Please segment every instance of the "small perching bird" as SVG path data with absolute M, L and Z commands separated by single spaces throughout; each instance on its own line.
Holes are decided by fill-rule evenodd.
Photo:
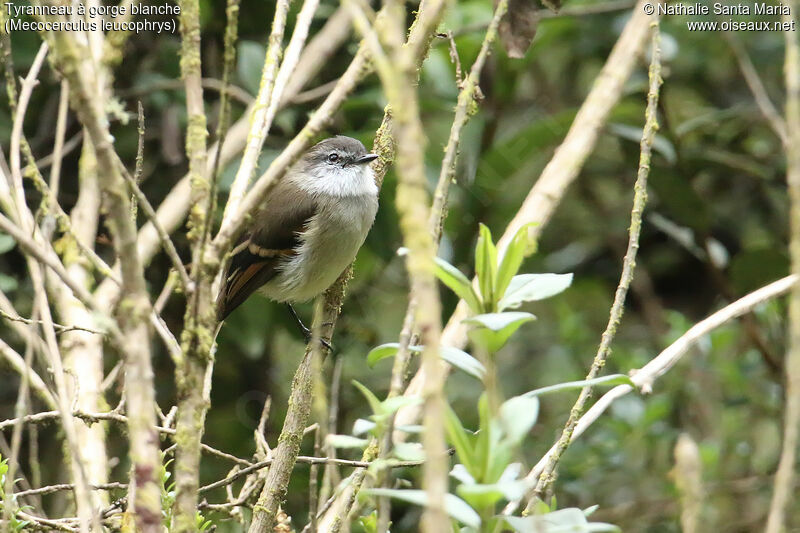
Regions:
M 223 280 L 216 304 L 217 320 L 222 321 L 256 290 L 274 301 L 287 303 L 308 339 L 309 332 L 296 316 L 290 304 L 309 300 L 328 288 L 354 259 L 374 221 L 378 206 L 378 189 L 369 163 L 377 158 L 376 154 L 368 153 L 361 141 L 345 136 L 337 136 L 320 142 L 308 150 L 267 196 L 266 200 L 254 215 L 251 224 L 233 251 L 233 257 Z

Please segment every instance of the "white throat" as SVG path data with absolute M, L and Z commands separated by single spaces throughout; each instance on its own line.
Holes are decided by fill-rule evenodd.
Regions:
M 312 195 L 317 196 L 354 197 L 368 195 L 376 196 L 379 192 L 374 179 L 374 174 L 369 164 L 351 165 L 344 167 L 330 165 L 314 168 L 308 168 L 305 172 L 301 172 L 292 177 L 298 187 Z

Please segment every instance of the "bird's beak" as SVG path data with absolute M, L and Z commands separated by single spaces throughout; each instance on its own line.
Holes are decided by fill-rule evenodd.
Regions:
M 358 165 L 365 164 L 370 162 L 378 158 L 379 157 L 377 154 L 369 153 L 355 160 L 354 163 Z

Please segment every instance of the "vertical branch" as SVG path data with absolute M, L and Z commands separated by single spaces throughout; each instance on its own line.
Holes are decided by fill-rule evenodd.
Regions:
M 634 196 L 627 250 L 623 262 L 622 272 L 606 328 L 602 335 L 598 350 L 586 379 L 590 380 L 595 378 L 603 367 L 610 353 L 610 347 L 622 318 L 627 291 L 632 281 L 639 244 L 642 216 L 647 199 L 647 179 L 650 171 L 653 140 L 658 129 L 657 110 L 661 82 L 660 36 L 657 18 L 652 24 L 652 56 L 649 71 L 649 89 L 645 114 L 645 120 L 640 147 L 640 157 L 637 177 L 634 187 Z M 531 503 L 537 498 L 542 498 L 546 489 L 553 483 L 555 470 L 561 455 L 569 445 L 575 427 L 592 392 L 592 386 L 586 386 L 581 391 L 577 400 L 572 408 L 567 422 L 556 447 L 556 453 L 552 455 L 538 480 Z
M 774 482 L 774 490 L 765 531 L 767 533 L 778 533 L 786 527 L 786 508 L 793 499 L 797 448 L 800 435 L 800 287 L 794 285 L 789 295 L 788 338 L 788 351 L 785 359 L 786 371 L 786 381 L 783 446 Z M 794 32 L 786 31 L 785 36 L 786 51 L 785 56 L 786 112 L 787 142 L 785 147 L 787 162 L 787 181 L 789 192 L 790 239 L 789 246 L 792 274 L 800 273 L 800 45 Z M 796 1 L 791 3 L 791 14 L 783 16 L 785 21 L 794 23 L 800 3 Z
M 253 518 L 249 529 L 249 533 L 263 533 L 271 531 L 274 526 L 279 505 L 285 496 L 291 472 L 294 466 L 313 401 L 313 353 L 320 343 L 313 340 L 306 348 L 303 359 L 294 375 L 286 415 L 277 446 L 273 451 L 273 460 L 257 502 L 253 508 Z M 319 330 L 319 338 L 330 341 L 335 322 L 340 312 L 345 293 L 346 284 L 352 274 L 352 269 L 348 268 L 325 294 L 321 321 L 316 321 L 312 331 Z
M 231 213 L 237 211 L 257 167 L 258 159 L 266 136 L 267 118 L 282 51 L 282 43 L 285 30 L 287 15 L 291 0 L 278 0 L 275 5 L 275 11 L 270 35 L 268 41 L 269 43 L 262 72 L 261 83 L 251 117 L 250 128 L 244 153 L 240 165 L 233 182 L 223 216 L 223 220 Z
M 422 368 L 430 378 L 422 392 L 424 407 L 424 426 L 423 445 L 426 451 L 427 460 L 423 466 L 423 486 L 427 493 L 427 506 L 422 519 L 421 530 L 427 532 L 440 532 L 449 529 L 449 522 L 444 510 L 444 498 L 447 491 L 447 478 L 448 464 L 444 436 L 444 399 L 443 390 L 445 374 L 439 362 L 439 349 L 441 329 L 441 307 L 433 270 L 435 251 L 434 241 L 427 227 L 431 209 L 426 187 L 424 164 L 425 139 L 420 120 L 416 83 L 416 59 L 419 53 L 416 45 L 400 47 L 404 30 L 405 11 L 399 2 L 387 2 L 388 17 L 387 26 L 377 26 L 388 50 L 388 58 L 384 58 L 374 29 L 369 27 L 366 16 L 361 9 L 354 10 L 354 22 L 369 45 L 392 113 L 398 178 L 397 193 L 397 205 L 404 244 L 408 248 L 407 267 L 411 288 L 410 298 L 415 299 L 418 305 L 415 318 L 423 345 Z M 428 6 L 433 17 L 421 19 L 434 28 L 443 12 L 444 3 L 430 1 Z
M 176 420 L 175 482 L 176 492 L 173 527 L 176 532 L 187 532 L 196 530 L 197 492 L 199 485 L 200 452 L 206 412 L 208 407 L 202 396 L 206 372 L 211 369 L 211 351 L 214 321 L 211 303 L 211 285 L 214 274 L 211 270 L 216 265 L 208 265 L 204 256 L 204 232 L 211 214 L 209 210 L 210 182 L 206 166 L 206 153 L 207 123 L 203 98 L 201 68 L 200 17 L 198 0 L 181 0 L 180 5 L 181 58 L 180 65 L 185 85 L 187 114 L 186 151 L 189 162 L 189 173 L 191 205 L 188 222 L 188 237 L 192 245 L 191 286 L 184 318 L 184 328 L 181 340 L 181 352 L 176 354 L 175 369 L 178 409 Z
M 285 494 L 289 473 L 295 462 L 299 448 L 298 427 L 304 427 L 310 412 L 312 377 L 304 367 L 310 364 L 307 356 L 296 373 L 285 421 L 274 454 L 274 460 L 254 511 L 250 533 L 268 532 L 274 525 L 278 505 Z M 240 207 L 240 211 L 246 212 L 260 201 L 282 175 L 286 168 L 308 145 L 309 139 L 318 133 L 344 98 L 368 71 L 367 46 L 363 44 L 334 90 L 292 142 L 259 179 Z M 330 340 L 342 303 L 345 289 L 352 272 L 349 267 L 325 294 L 321 338 Z M 426 22 L 413 24 L 408 43 L 430 43 L 435 24 L 430 21 L 439 19 L 444 2 L 423 2 L 416 18 Z M 375 146 L 381 157 L 373 166 L 377 183 L 381 185 L 383 176 L 393 158 L 394 148 L 389 131 L 390 115 L 388 110 L 376 135 Z M 358 469 L 350 486 L 344 490 L 330 509 L 345 509 L 340 513 L 326 513 L 325 518 L 333 516 L 329 531 L 338 531 L 352 504 L 367 469 Z M 223 250 L 231 241 L 243 223 L 240 213 L 232 213 L 231 220 L 221 228 L 213 243 Z M 371 445 L 364 453 L 367 460 L 374 459 L 377 448 Z M 422 53 L 414 55 L 417 70 L 422 60 Z M 321 531 L 329 530 L 325 519 L 319 525 Z M 378 15 L 379 20 L 386 13 L 384 8 Z
M 493 18 L 485 35 L 478 55 L 465 80 L 461 80 L 460 65 L 456 64 L 456 81 L 460 90 L 458 96 L 454 117 L 444 155 L 428 221 L 428 230 L 431 234 L 436 250 L 442 235 L 444 221 L 447 215 L 447 202 L 450 186 L 454 179 L 462 129 L 468 121 L 471 115 L 470 109 L 477 101 L 476 95 L 479 90 L 480 76 L 493 43 L 496 38 L 500 21 L 508 9 L 508 0 L 501 0 L 496 6 Z M 415 332 L 415 317 L 418 303 L 414 297 L 409 300 L 400 336 L 400 345 L 394 360 L 388 397 L 401 395 L 406 383 L 406 375 L 411 354 L 408 346 L 418 343 L 418 336 Z M 388 531 L 389 525 L 390 505 L 388 497 L 380 497 L 379 501 L 378 532 Z M 390 418 L 380 450 L 380 458 L 388 457 L 392 444 L 395 417 L 394 413 Z M 452 56 L 458 61 L 457 53 L 453 44 Z
M 88 531 L 90 522 L 95 526 L 100 525 L 92 510 L 92 503 L 87 474 L 81 451 L 77 426 L 71 416 L 70 402 L 72 398 L 65 377 L 62 359 L 55 336 L 41 266 L 34 258 L 27 256 L 26 258 L 34 289 L 34 315 L 42 316 L 43 324 L 45 354 L 52 369 L 57 390 L 57 399 L 67 443 L 71 472 L 75 485 L 75 495 L 81 531 Z M 22 230 L 29 235 L 35 235 L 38 231 L 32 214 L 26 205 L 21 168 L 20 153 L 23 147 L 27 156 L 31 150 L 24 137 L 22 129 L 27 108 L 33 88 L 38 83 L 37 78 L 48 50 L 47 44 L 43 42 L 26 78 L 23 80 L 18 99 L 13 86 L 9 85 L 9 99 L 13 102 L 14 118 L 12 129 L 10 161 L 17 222 Z M 13 480 L 14 476 L 13 470 L 16 457 L 14 457 L 8 476 Z M 15 440 L 18 445 L 20 426 L 15 428 Z M 20 398 L 20 409 L 24 399 Z M 16 451 L 12 450 L 12 455 L 16 455 Z
M 498 253 L 502 254 L 521 227 L 534 221 L 528 232 L 530 240 L 536 240 L 546 226 L 554 211 L 571 184 L 577 177 L 584 163 L 594 149 L 601 130 L 614 106 L 621 96 L 625 82 L 629 77 L 647 41 L 650 17 L 643 12 L 642 5 L 648 0 L 639 0 L 630 18 L 574 120 L 564 140 L 544 169 L 498 242 Z M 462 301 L 455 309 L 442 333 L 442 343 L 449 346 L 464 346 L 466 342 L 466 328 L 461 321 L 467 317 L 468 306 Z M 415 424 L 421 414 L 418 405 L 401 408 L 397 415 L 398 424 L 406 425 Z M 411 381 L 404 394 L 408 396 L 417 396 L 425 386 L 428 378 L 424 369 L 420 369 Z
M 98 174 L 109 214 L 107 224 L 113 237 L 115 250 L 120 262 L 122 278 L 122 292 L 119 305 L 118 320 L 122 333 L 126 366 L 125 400 L 129 411 L 130 457 L 134 474 L 130 489 L 131 510 L 135 513 L 137 526 L 146 533 L 158 531 L 161 519 L 160 490 L 155 478 L 159 470 L 158 436 L 155 432 L 155 405 L 152 368 L 150 358 L 148 318 L 150 308 L 141 264 L 136 245 L 136 228 L 130 218 L 130 200 L 111 141 L 105 109 L 105 99 L 97 87 L 97 78 L 90 51 L 69 32 L 54 32 L 47 35 L 51 42 L 55 62 L 70 84 L 72 95 L 72 105 L 84 127 L 93 146 L 98 166 Z

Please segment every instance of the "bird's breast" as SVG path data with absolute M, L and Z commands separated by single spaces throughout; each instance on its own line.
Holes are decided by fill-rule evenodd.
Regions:
M 348 197 L 332 199 L 321 205 L 319 211 L 309 222 L 306 229 L 300 236 L 301 243 L 297 254 L 284 265 L 279 283 L 286 300 L 301 301 L 311 299 L 328 288 L 354 259 L 366 236 L 373 222 L 377 208 L 377 197 Z

